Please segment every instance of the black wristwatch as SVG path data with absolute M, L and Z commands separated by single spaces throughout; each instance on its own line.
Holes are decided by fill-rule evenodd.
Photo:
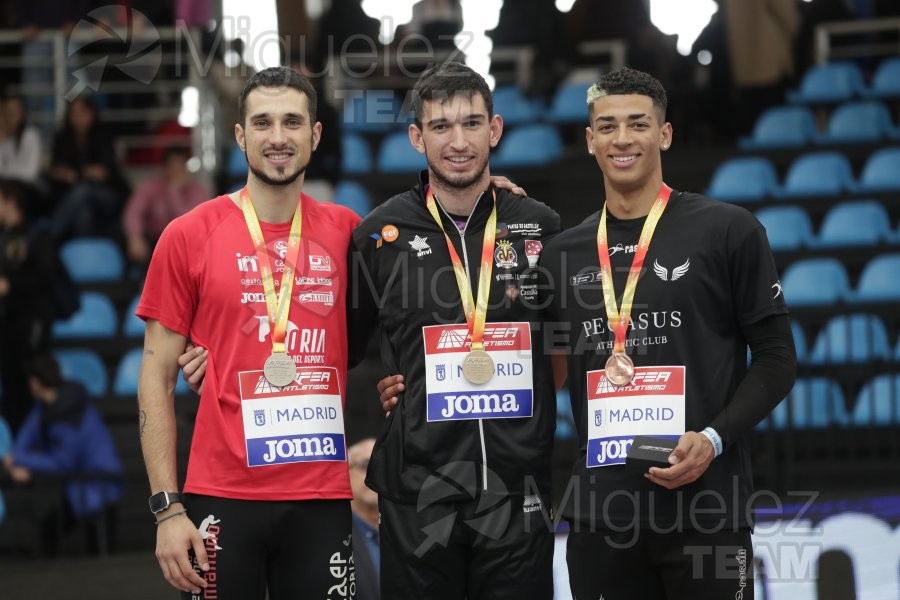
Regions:
M 151 513 L 157 514 L 167 509 L 173 503 L 183 503 L 181 494 L 176 492 L 160 492 L 153 495 L 149 498 L 149 505 Z

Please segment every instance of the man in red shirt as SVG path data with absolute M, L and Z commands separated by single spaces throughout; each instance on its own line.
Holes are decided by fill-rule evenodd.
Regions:
M 321 136 L 321 124 L 316 121 L 316 94 L 309 81 L 287 68 L 272 68 L 251 76 L 240 95 L 240 122 L 235 127 L 235 138 L 247 157 L 249 169 L 246 189 L 205 202 L 169 225 L 162 234 L 151 261 L 137 314 L 147 322 L 139 391 L 141 440 L 152 493 L 149 505 L 157 520 L 157 557 L 166 579 L 176 588 L 203 597 L 253 599 L 307 597 L 352 598 L 355 586 L 350 540 L 351 529 L 350 492 L 342 414 L 347 369 L 346 298 L 346 258 L 351 232 L 360 219 L 351 211 L 334 204 L 321 204 L 302 193 L 305 170 Z M 206 370 L 183 494 L 177 493 L 176 434 L 173 390 L 187 338 L 206 349 Z

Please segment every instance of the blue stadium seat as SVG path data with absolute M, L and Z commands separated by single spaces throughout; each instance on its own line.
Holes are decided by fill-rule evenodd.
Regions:
M 900 192 L 900 147 L 882 148 L 870 155 L 864 167 L 856 187 L 857 193 L 877 193 Z
M 139 376 L 143 354 L 143 348 L 138 347 L 130 350 L 122 357 L 117 366 L 112 391 L 116 396 L 136 396 L 138 391 Z M 189 387 L 179 372 L 175 390 L 175 395 L 182 395 L 190 392 Z
M 346 174 L 367 174 L 371 172 L 373 168 L 373 162 L 371 149 L 365 139 L 359 135 L 351 133 L 344 133 L 341 138 L 342 148 L 342 171 Z
M 849 421 L 841 389 L 835 381 L 825 378 L 802 378 L 797 380 L 791 391 L 756 428 L 759 431 L 784 431 L 790 422 L 791 429 L 821 429 L 836 425 L 846 426 Z
M 52 331 L 53 337 L 60 339 L 87 338 L 96 338 L 100 339 L 113 337 L 116 333 L 118 324 L 116 311 L 111 301 L 104 294 L 97 292 L 82 292 L 80 303 L 80 309 L 66 321 L 55 321 Z
M 799 89 L 795 91 L 788 91 L 788 100 L 794 104 L 813 104 L 846 102 L 861 94 L 864 89 L 863 77 L 859 68 L 855 63 L 845 62 L 838 62 L 810 67 L 803 76 Z
M 64 379 L 69 379 L 81 383 L 92 397 L 101 397 L 107 393 L 108 385 L 108 377 L 105 365 L 98 355 L 93 351 L 85 349 L 67 349 L 54 351 L 54 355 L 60 366 L 61 373 Z
M 140 298 L 140 293 L 132 299 L 123 317 L 122 335 L 129 338 L 143 337 L 145 332 L 145 325 L 144 321 L 135 315 L 135 311 L 138 305 Z
M 706 194 L 721 201 L 737 203 L 751 203 L 760 202 L 765 198 L 773 193 L 777 186 L 777 175 L 773 165 L 768 159 L 760 157 L 741 157 L 730 159 L 719 165 L 714 173 L 709 187 Z
M 342 180 L 338 184 L 335 190 L 335 203 L 348 207 L 359 215 L 364 216 L 368 214 L 373 208 L 371 200 L 369 195 L 365 188 L 358 182 L 347 180 Z
M 128 351 L 122 358 L 117 367 L 113 387 L 113 394 L 123 396 L 137 396 L 139 375 L 141 365 L 143 352 L 142 348 L 135 348 Z
M 876 143 L 885 140 L 898 139 L 898 134 L 893 125 L 890 113 L 885 105 L 878 101 L 861 101 L 841 105 L 832 113 L 825 133 L 818 138 L 819 143 L 826 144 Z
M 527 98 L 516 85 L 497 87 L 493 93 L 493 105 L 494 113 L 501 116 L 506 126 L 511 126 L 528 123 L 532 123 L 541 119 L 541 112 L 537 102 Z
M 811 247 L 821 248 L 878 246 L 881 242 L 892 242 L 894 237 L 887 211 L 883 204 L 873 200 L 862 200 L 839 203 L 826 213 L 817 238 L 812 242 Z
M 792 206 L 774 206 L 758 210 L 755 215 L 765 228 L 771 249 L 776 252 L 785 251 L 794 251 L 808 246 L 814 237 L 811 223 L 808 213 L 803 208 Z
M 512 168 L 538 166 L 553 163 L 562 157 L 563 146 L 561 136 L 554 126 L 544 124 L 518 126 L 505 134 L 500 144 L 500 148 L 491 160 L 491 167 L 496 168 Z
M 833 379 L 815 377 L 798 379 L 788 397 L 788 405 L 789 421 L 794 429 L 823 429 L 832 425 L 847 426 L 849 422 L 843 391 Z
M 357 95 L 352 94 L 345 98 L 342 119 L 342 131 L 347 132 L 372 133 L 384 133 L 395 129 L 400 125 L 406 122 L 401 113 L 401 101 L 389 90 L 368 90 Z
M 235 142 L 229 150 L 228 159 L 225 171 L 227 177 L 229 181 L 245 181 L 247 176 L 248 165 L 245 154 Z
M 883 302 L 900 303 L 900 253 L 893 253 L 875 257 L 864 267 L 855 291 L 851 296 L 851 301 L 856 303 Z
M 796 321 L 792 319 L 791 326 L 794 342 L 797 362 L 801 364 L 805 363 L 807 355 L 807 345 L 805 333 L 802 326 Z
M 788 169 L 783 186 L 777 189 L 774 195 L 778 198 L 817 198 L 838 196 L 855 185 L 852 168 L 848 160 L 841 152 L 816 152 L 799 156 Z
M 411 145 L 407 131 L 398 131 L 386 135 L 382 141 L 378 155 L 378 168 L 381 173 L 409 173 L 416 172 L 426 167 L 425 156 L 421 154 Z
M 60 250 L 60 256 L 73 280 L 77 283 L 96 283 L 117 282 L 122 279 L 124 272 L 124 259 L 120 247 L 108 238 L 75 238 L 64 243 Z
M 900 55 L 882 60 L 874 74 L 872 83 L 870 87 L 864 91 L 864 96 L 869 97 L 883 99 L 891 99 L 900 98 Z
M 785 271 L 781 279 L 786 302 L 791 306 L 804 306 L 829 305 L 844 301 L 850 294 L 849 279 L 844 265 L 835 258 L 812 258 L 800 260 L 791 264 Z
M 818 133 L 813 113 L 807 106 L 778 106 L 766 110 L 757 120 L 751 137 L 744 137 L 739 142 L 740 147 L 745 150 L 777 149 L 782 148 L 798 148 L 811 143 L 817 139 Z
M 888 343 L 887 333 L 883 322 L 878 316 L 864 314 L 833 316 L 819 333 L 812 351 L 808 354 L 807 364 L 815 365 L 856 364 L 879 361 L 889 360 L 891 353 Z
M 900 375 L 881 375 L 868 382 L 859 393 L 851 417 L 852 426 L 895 426 L 900 425 Z
M 587 91 L 589 84 L 585 82 L 574 82 L 561 85 L 557 90 L 552 101 L 547 119 L 551 122 L 560 124 L 579 123 L 587 124 L 588 120 L 587 103 Z
M 556 403 L 557 409 L 556 430 L 555 435 L 557 439 L 564 440 L 575 440 L 574 418 L 572 413 L 570 395 L 568 388 L 560 389 L 556 394 Z

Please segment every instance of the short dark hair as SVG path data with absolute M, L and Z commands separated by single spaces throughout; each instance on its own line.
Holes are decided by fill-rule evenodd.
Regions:
M 60 368 L 58 363 L 52 354 L 46 353 L 35 356 L 26 362 L 25 369 L 28 375 L 34 377 L 45 387 L 52 389 L 57 389 L 62 386 L 63 380 Z
M 317 101 L 317 96 L 315 88 L 307 78 L 287 67 L 271 67 L 256 73 L 247 80 L 240 94 L 238 104 L 241 126 L 245 123 L 246 111 L 246 101 L 251 91 L 259 87 L 286 87 L 293 88 L 307 96 L 309 115 L 311 124 L 316 123 Z
M 589 117 L 592 117 L 593 104 L 597 99 L 609 95 L 623 95 L 634 94 L 647 96 L 651 98 L 652 102 L 661 112 L 664 121 L 667 108 L 667 96 L 664 88 L 658 80 L 647 73 L 627 67 L 623 67 L 609 72 L 601 76 L 599 80 L 588 89 L 587 96 L 587 105 Z
M 476 93 L 481 95 L 484 101 L 489 118 L 493 117 L 493 98 L 490 88 L 484 78 L 469 67 L 461 63 L 451 61 L 432 66 L 423 72 L 416 83 L 412 91 L 411 105 L 416 124 L 421 127 L 424 114 L 424 103 L 430 101 L 444 102 L 459 94 L 466 94 L 470 99 Z
M 186 159 L 191 158 L 191 150 L 188 146 L 181 144 L 172 144 L 165 147 L 163 151 L 163 164 L 166 164 L 170 158 L 177 156 Z

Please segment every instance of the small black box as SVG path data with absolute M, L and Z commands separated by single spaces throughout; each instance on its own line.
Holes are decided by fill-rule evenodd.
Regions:
M 632 444 L 628 451 L 626 459 L 626 467 L 645 474 L 650 467 L 667 468 L 671 466 L 668 461 L 668 457 L 677 445 L 677 440 L 645 436 L 635 436 Z

